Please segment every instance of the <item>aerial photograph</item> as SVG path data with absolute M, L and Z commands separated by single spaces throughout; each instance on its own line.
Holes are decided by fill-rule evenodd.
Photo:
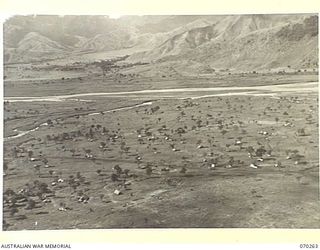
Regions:
M 279 14 L 204 15 L 129 15 L 119 16 L 95 15 L 12 15 L 3 22 L 3 191 L 2 229 L 6 231 L 27 230 L 170 228 L 320 228 L 319 163 L 318 56 L 318 13 L 313 13 Z

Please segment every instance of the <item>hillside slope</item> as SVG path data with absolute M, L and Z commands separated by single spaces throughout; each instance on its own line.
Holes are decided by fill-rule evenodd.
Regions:
M 183 65 L 192 71 L 203 72 L 213 72 L 217 70 L 250 70 L 273 69 L 288 67 L 297 69 L 318 67 L 318 16 L 310 14 L 297 14 L 293 15 L 246 15 L 180 16 L 125 16 L 118 19 L 111 19 L 105 16 L 17 16 L 9 19 L 4 26 L 5 63 L 30 62 L 86 53 L 96 53 L 120 50 L 130 48 L 131 54 L 127 62 L 153 62 L 149 67 L 154 67 L 154 63 L 173 69 L 179 68 Z
M 70 47 L 64 46 L 54 41 L 50 40 L 50 39 L 35 32 L 31 32 L 26 35 L 23 38 L 18 44 L 16 48 L 5 49 L 5 61 L 10 62 L 22 62 L 35 61 L 40 59 L 38 58 L 55 58 L 64 56 L 72 51 L 71 50 Z
M 317 67 L 318 52 L 317 48 L 318 40 L 318 17 L 309 15 L 291 16 L 244 15 L 246 16 L 232 16 L 226 17 L 215 24 L 186 31 L 172 37 L 156 48 L 149 51 L 141 52 L 133 55 L 127 60 L 134 61 L 155 62 L 176 61 L 180 64 L 183 61 L 193 61 L 204 64 L 216 69 L 233 69 L 246 70 L 278 68 L 292 66 L 297 68 L 306 67 Z

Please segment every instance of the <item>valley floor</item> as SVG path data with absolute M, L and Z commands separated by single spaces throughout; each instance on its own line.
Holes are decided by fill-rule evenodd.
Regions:
M 112 79 L 92 78 L 57 80 L 9 81 L 5 83 L 4 126 L 4 191 L 3 224 L 4 230 L 99 228 L 174 228 L 196 227 L 233 228 L 320 228 L 319 177 L 318 91 L 317 82 L 317 75 L 300 75 L 216 76 L 211 78 L 161 79 L 141 78 L 121 80 L 121 85 Z M 202 88 L 228 86 L 252 87 L 273 84 L 288 84 L 288 89 L 266 90 L 243 94 L 235 90 L 221 89 L 212 93 L 183 91 L 172 93 L 153 94 L 149 92 L 136 95 L 114 95 L 78 97 L 24 102 L 18 98 L 51 96 L 98 92 L 110 92 L 184 88 Z M 297 88 L 293 83 L 305 83 Z

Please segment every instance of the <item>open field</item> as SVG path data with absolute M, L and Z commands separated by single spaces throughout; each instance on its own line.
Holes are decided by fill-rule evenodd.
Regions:
M 115 74 L 104 79 L 97 71 L 81 78 L 62 79 L 60 74 L 50 80 L 5 81 L 4 126 L 4 230 L 39 229 L 184 227 L 219 227 L 316 228 L 320 226 L 318 134 L 318 76 L 311 74 L 240 74 L 191 77 L 151 78 L 141 76 L 117 78 Z

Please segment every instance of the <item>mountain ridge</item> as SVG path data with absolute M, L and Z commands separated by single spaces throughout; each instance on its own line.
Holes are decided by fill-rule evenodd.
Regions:
M 132 54 L 128 57 L 127 62 L 142 62 L 162 64 L 166 63 L 172 67 L 179 64 L 192 64 L 199 68 L 210 69 L 250 70 L 280 68 L 291 66 L 297 68 L 318 66 L 318 16 L 313 14 L 287 14 L 283 15 L 228 15 L 206 16 L 125 16 L 118 19 L 112 19 L 102 16 L 17 16 L 10 19 L 4 24 L 4 36 L 5 62 L 30 62 L 50 58 L 64 57 L 79 53 L 94 53 L 132 48 Z
M 225 20 L 222 20 L 225 26 L 223 30 L 220 23 L 200 28 L 193 29 L 172 37 L 164 43 L 151 51 L 140 52 L 131 56 L 128 60 L 133 61 L 140 60 L 144 62 L 148 62 L 192 60 L 205 63 L 211 65 L 212 67 L 244 69 L 244 66 L 251 70 L 265 68 L 275 65 L 277 60 L 281 63 L 276 67 L 285 67 L 291 64 L 296 67 L 303 66 L 301 61 L 310 60 L 314 67 L 317 67 L 317 60 L 318 18 L 314 16 L 309 17 L 289 23 L 282 23 L 278 25 L 263 24 L 259 26 L 251 16 L 247 17 L 241 16 L 230 20 L 228 25 Z M 305 51 L 299 55 L 294 51 L 294 47 L 302 50 L 305 46 Z M 268 55 L 274 55 L 269 60 L 265 60 Z M 246 61 L 252 61 L 249 63 L 243 63 Z M 286 57 L 288 60 L 281 60 Z M 244 21 L 247 25 L 242 25 Z M 220 64 L 218 61 L 224 61 Z

